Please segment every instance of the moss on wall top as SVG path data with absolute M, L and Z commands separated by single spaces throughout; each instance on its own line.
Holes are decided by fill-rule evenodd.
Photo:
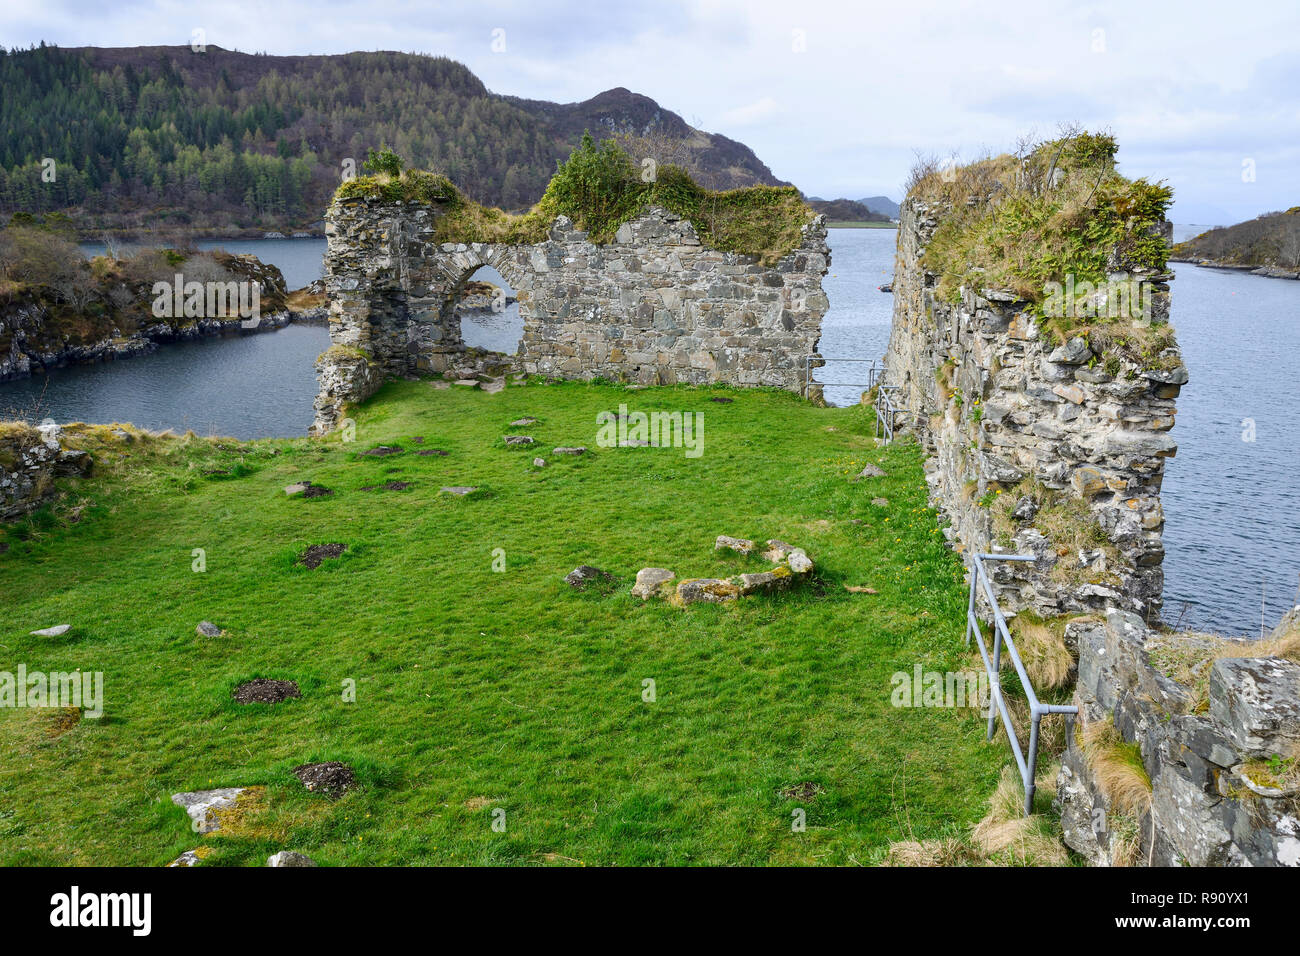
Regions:
M 437 223 L 437 237 L 441 242 L 531 244 L 542 242 L 556 217 L 566 215 L 596 243 L 611 242 L 619 226 L 655 205 L 690 220 L 703 243 L 714 249 L 754 255 L 769 265 L 800 246 L 802 228 L 815 216 L 794 187 L 757 186 L 717 192 L 699 187 L 686 171 L 676 166 L 660 166 L 647 181 L 630 156 L 611 140 L 598 144 L 587 134 L 581 144 L 557 170 L 540 202 L 525 214 L 513 214 L 482 205 L 464 196 L 444 175 L 414 170 L 396 172 L 392 169 L 344 182 L 334 199 L 365 198 L 389 202 L 410 201 L 441 205 L 444 210 Z
M 938 276 L 937 293 L 942 300 L 957 302 L 962 288 L 1009 290 L 1030 304 L 1048 331 L 1062 341 L 1077 334 L 1128 341 L 1131 316 L 1098 315 L 1094 303 L 1084 301 L 1117 270 L 1149 277 L 1165 273 L 1170 250 L 1162 229 L 1173 191 L 1165 184 L 1124 178 L 1115 169 L 1116 140 L 1107 134 L 1073 133 L 1024 148 L 1018 154 L 986 158 L 962 167 L 941 169 L 935 161 L 921 162 L 913 172 L 908 196 L 945 206 L 922 263 Z M 1166 322 L 1134 342 L 1131 357 L 1149 363 L 1173 341 Z M 1054 284 L 1067 287 L 1073 300 L 1064 302 Z

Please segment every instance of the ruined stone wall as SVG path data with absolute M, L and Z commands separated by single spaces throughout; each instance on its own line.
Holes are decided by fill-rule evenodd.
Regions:
M 0 423 L 0 520 L 12 520 L 37 508 L 47 500 L 54 491 L 54 479 L 61 476 L 85 474 L 91 462 L 86 452 L 63 448 L 61 428 L 53 423 L 32 427 L 16 422 Z
M 1168 431 L 1174 424 L 1175 398 L 1188 376 L 1174 348 L 1161 356 L 1163 371 L 1153 371 L 1128 361 L 1095 358 L 1081 337 L 1059 347 L 1042 334 L 1037 320 L 1013 293 L 964 288 L 959 305 L 935 299 L 936 276 L 923 268 L 920 259 L 945 210 L 910 197 L 902 209 L 894 284 L 895 309 L 884 378 L 928 452 L 927 477 L 934 502 L 950 518 L 956 545 L 964 551 L 1033 553 L 1040 558 L 1036 563 L 1001 563 L 994 568 L 1004 610 L 1031 609 L 1044 617 L 1119 606 L 1154 620 L 1161 605 L 1164 519 L 1159 496 L 1165 461 L 1177 448 Z M 1151 322 L 1168 321 L 1170 275 L 1134 274 L 1153 289 Z
M 438 205 L 353 198 L 334 202 L 327 215 L 326 284 L 333 346 L 317 365 L 323 387 L 317 401 L 316 431 L 332 428 L 342 408 L 365 397 L 387 378 L 424 371 L 442 373 L 457 367 L 465 352 L 454 305 L 468 278 L 483 265 L 495 267 L 516 292 L 524 330 L 515 364 L 519 371 L 568 378 L 606 378 L 645 384 L 716 383 L 802 389 L 807 357 L 815 354 L 828 301 L 820 285 L 831 261 L 822 216 L 805 225 L 801 245 L 769 268 L 753 256 L 717 251 L 702 245 L 691 223 L 656 206 L 621 227 L 611 244 L 595 245 L 565 217 L 556 218 L 546 242 L 525 246 L 438 243 L 436 237 Z
M 1279 645 L 1254 649 L 1218 639 L 1152 629 L 1161 605 L 1163 515 L 1159 497 L 1164 464 L 1177 450 L 1171 436 L 1177 394 L 1188 377 L 1174 346 L 1159 356 L 1159 370 L 1110 356 L 1095 359 L 1086 340 L 1077 337 L 1061 345 L 1047 339 L 1026 303 L 1001 290 L 963 289 L 958 305 L 935 300 L 936 276 L 923 269 L 921 258 L 946 210 L 911 198 L 903 203 L 894 283 L 895 311 L 884 379 L 928 453 L 927 476 L 933 501 L 951 521 L 950 535 L 959 551 L 1034 553 L 1035 563 L 990 563 L 999 604 L 1009 617 L 1027 610 L 1046 618 L 1076 614 L 1065 626 L 1065 644 L 1078 663 L 1074 703 L 1080 708 L 1062 756 L 1057 799 L 1065 842 L 1096 865 L 1300 865 L 1300 664 L 1271 654 Z M 1148 322 L 1169 320 L 1168 276 L 1137 274 L 1154 289 Z M 1300 639 L 1300 616 L 1282 623 L 1291 643 Z M 1117 275 L 1127 264 L 1111 255 Z
M 1300 664 L 1276 657 L 1218 657 L 1223 643 L 1195 635 L 1155 632 L 1133 613 L 1112 611 L 1103 622 L 1081 622 L 1069 626 L 1080 662 L 1075 702 L 1080 708 L 1080 722 L 1062 759 L 1057 798 L 1065 842 L 1095 865 L 1216 866 L 1300 866 L 1300 791 L 1292 762 L 1300 751 Z M 1136 746 L 1151 786 L 1144 797 L 1140 786 L 1126 798 L 1118 787 L 1105 781 L 1104 758 L 1088 757 L 1090 727 L 1113 725 L 1123 743 Z M 1295 611 L 1279 628 L 1279 636 L 1300 629 L 1300 618 Z M 1186 671 L 1201 688 L 1171 677 Z M 1282 779 L 1276 779 L 1269 762 L 1278 760 Z M 1243 641 L 1233 653 L 1250 653 Z

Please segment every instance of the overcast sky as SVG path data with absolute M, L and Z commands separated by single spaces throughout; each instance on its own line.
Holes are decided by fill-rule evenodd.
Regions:
M 1300 4 L 1295 1 L 1069 3 L 1052 1 L 821 3 L 805 0 L 644 0 L 628 3 L 600 0 L 476 0 L 462 3 L 338 2 L 334 0 L 186 3 L 163 0 L 5 0 L 0 15 L 0 42 L 10 47 L 45 41 L 65 46 L 189 44 L 193 29 L 202 28 L 209 43 L 250 52 L 297 54 L 391 49 L 447 55 L 468 65 L 495 92 L 572 103 L 618 85 L 648 95 L 694 124 L 749 144 L 777 175 L 822 198 L 888 195 L 896 199 L 916 151 L 969 159 L 986 150 L 1004 151 L 1024 132 L 1050 134 L 1062 120 L 1109 128 L 1119 137 L 1123 172 L 1167 181 L 1176 188 L 1175 222 L 1225 223 L 1300 204 Z

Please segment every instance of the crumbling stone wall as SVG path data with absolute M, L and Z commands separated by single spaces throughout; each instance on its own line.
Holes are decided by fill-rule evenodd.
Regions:
M 1157 369 L 1124 360 L 1096 361 L 1083 337 L 1059 345 L 1040 334 L 1039 321 L 1015 295 L 994 289 L 964 289 L 957 305 L 935 300 L 936 277 L 920 264 L 945 208 L 909 198 L 902 207 L 894 285 L 895 311 L 884 380 L 928 453 L 927 476 L 933 501 L 951 521 L 950 535 L 959 551 L 1034 553 L 1037 562 L 991 564 L 999 604 L 1010 615 L 1028 610 L 1044 617 L 1079 614 L 1065 626 L 1065 643 L 1078 662 L 1074 702 L 1080 709 L 1061 760 L 1057 802 L 1066 843 L 1097 865 L 1300 865 L 1300 795 L 1294 761 L 1300 760 L 1300 665 L 1276 656 L 1224 657 L 1222 640 L 1151 629 L 1162 602 L 1163 516 L 1159 495 L 1165 460 L 1177 451 L 1171 436 L 1176 398 L 1188 375 L 1174 346 L 1160 355 Z M 1151 321 L 1168 321 L 1168 274 L 1143 274 L 1112 253 L 1114 270 L 1152 284 Z M 1131 764 L 1128 792 L 1116 787 L 1090 738 L 1123 755 L 1135 746 L 1141 769 Z M 1085 548 L 1077 547 L 1080 529 L 1093 533 Z M 1300 631 L 1300 619 L 1282 625 Z
M 465 351 L 454 306 L 468 279 L 480 266 L 493 266 L 516 292 L 524 330 L 515 365 L 520 371 L 566 378 L 607 378 L 644 384 L 720 383 L 802 389 L 808 356 L 815 356 L 827 300 L 820 283 L 831 262 L 823 216 L 804 226 L 801 245 L 769 268 L 753 256 L 714 250 L 702 245 L 691 222 L 655 206 L 620 228 L 613 242 L 596 246 L 565 217 L 557 217 L 546 241 L 535 245 L 438 243 L 438 205 L 351 197 L 334 202 L 327 215 L 326 285 L 333 347 L 317 362 L 322 388 L 316 404 L 316 431 L 333 428 L 344 406 L 362 399 L 389 378 L 423 371 L 441 373 L 459 366 Z
M 1294 760 L 1300 749 L 1300 665 L 1278 657 L 1215 657 L 1214 641 L 1193 635 L 1155 632 L 1134 614 L 1112 610 L 1103 622 L 1080 622 L 1069 627 L 1077 646 L 1079 673 L 1075 697 L 1083 726 L 1112 722 L 1124 741 L 1136 745 L 1151 786 L 1145 805 L 1135 809 L 1116 806 L 1115 787 L 1108 788 L 1086 754 L 1084 729 L 1070 735 L 1058 778 L 1058 801 L 1065 842 L 1096 865 L 1130 864 L 1164 866 L 1300 866 L 1300 788 L 1270 779 L 1269 760 Z M 1195 689 L 1170 677 L 1169 661 L 1202 657 L 1190 671 L 1208 674 L 1208 707 Z M 1278 633 L 1300 628 L 1295 611 Z
M 63 448 L 61 427 L 52 423 L 31 427 L 21 423 L 0 423 L 0 520 L 14 519 L 34 510 L 46 501 L 54 491 L 54 479 L 61 476 L 85 474 L 90 465 L 90 458 L 85 452 Z
M 1153 620 L 1162 603 L 1163 515 L 1159 496 L 1165 460 L 1177 451 L 1172 437 L 1176 396 L 1188 377 L 1175 348 L 1162 355 L 1159 372 L 1128 361 L 1097 361 L 1082 337 L 1059 347 L 1041 334 L 1038 320 L 1015 295 L 998 290 L 963 288 L 959 305 L 935 299 L 936 276 L 925 269 L 920 260 L 945 210 L 910 197 L 902 208 L 894 283 L 895 309 L 884 378 L 928 452 L 927 477 L 934 501 L 950 520 L 958 549 L 985 552 L 1000 550 L 1038 555 L 1035 563 L 999 563 L 994 569 L 1004 610 L 1030 609 L 1044 617 L 1120 606 Z M 1147 274 L 1114 260 L 1115 269 L 1151 285 L 1152 321 L 1167 321 L 1169 310 L 1168 274 Z M 1082 546 L 1051 535 L 1065 525 L 1073 529 L 1095 522 L 1095 539 Z

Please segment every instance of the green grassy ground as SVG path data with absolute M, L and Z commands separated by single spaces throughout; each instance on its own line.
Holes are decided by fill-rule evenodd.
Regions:
M 920 451 L 908 443 L 876 448 L 865 408 L 817 409 L 786 393 L 569 384 L 516 386 L 495 396 L 407 381 L 390 385 L 357 414 L 356 441 L 137 440 L 97 451 L 102 476 L 77 485 L 58 506 L 0 532 L 11 548 L 0 556 L 0 669 L 103 671 L 106 715 L 62 729 L 52 711 L 0 711 L 0 863 L 159 865 L 202 843 L 213 848 L 208 863 L 257 865 L 283 847 L 306 852 L 324 864 L 514 863 L 659 864 L 876 863 L 890 841 L 960 833 L 980 817 L 1008 754 L 1005 743 L 986 743 L 974 710 L 891 708 L 892 673 L 973 667 L 961 644 L 965 599 L 960 570 L 925 503 Z M 790 593 L 680 609 L 627 594 L 639 567 L 665 566 L 684 578 L 762 569 L 762 560 L 713 552 L 718 533 L 804 546 L 817 564 L 817 579 Z M 595 414 L 628 408 L 704 412 L 704 455 L 692 459 L 678 448 L 596 448 Z M 265 784 L 268 808 L 237 836 L 197 838 L 168 796 L 180 790 Z M 337 801 L 306 793 L 289 771 L 300 762 L 349 761 L 364 786 Z M 257 676 L 298 680 L 303 697 L 273 706 L 234 704 L 232 687 Z M 562 577 L 584 562 L 617 575 L 610 593 L 576 593 Z M 536 449 L 506 448 L 507 422 L 527 414 L 548 468 L 532 468 Z M 347 542 L 346 554 L 311 571 L 293 563 L 303 548 L 321 542 Z M 334 489 L 331 497 L 287 499 L 282 487 L 303 477 Z M 777 791 L 808 781 L 824 791 L 802 804 Z M 74 626 L 63 638 L 36 638 L 27 632 L 62 622 Z M 880 463 L 888 477 L 850 482 L 866 462 Z M 390 478 L 414 482 L 408 491 L 360 491 Z M 359 454 L 382 443 L 407 449 L 387 459 Z M 582 458 L 551 456 L 554 445 L 588 445 Z M 479 485 L 470 498 L 438 494 L 442 485 Z M 229 632 L 218 639 L 195 635 L 204 618 Z M 206 572 L 192 571 L 194 548 L 206 549 Z M 791 830 L 795 809 L 807 811 L 807 832 Z M 505 809 L 505 833 L 492 830 L 495 809 Z M 418 448 L 445 448 L 447 457 L 415 456 Z M 356 702 L 343 700 L 345 681 L 356 681 Z M 504 551 L 505 571 L 493 571 L 494 549 Z M 645 680 L 655 681 L 656 700 L 642 699 Z M 879 594 L 848 593 L 844 585 L 869 586 Z

